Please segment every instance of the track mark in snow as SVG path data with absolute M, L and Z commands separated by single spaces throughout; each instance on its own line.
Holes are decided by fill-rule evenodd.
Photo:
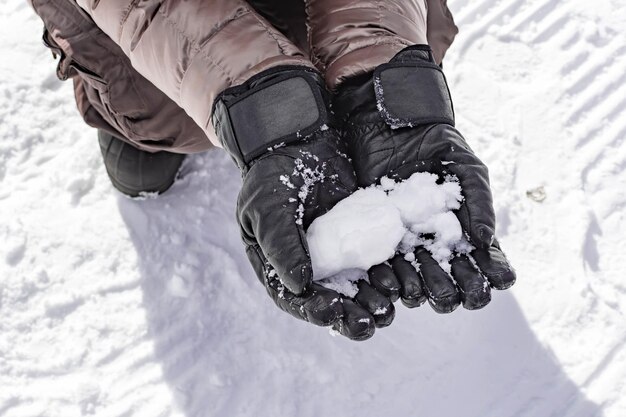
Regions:
M 20 223 L 8 227 L 0 228 L 0 238 L 2 243 L 0 245 L 0 257 L 3 251 L 6 264 L 12 267 L 15 267 L 22 262 L 26 252 L 28 241 L 27 236 L 23 229 L 23 225 Z
M 104 296 L 111 294 L 121 293 L 138 289 L 140 283 L 140 279 L 134 279 L 136 280 L 131 280 L 127 282 L 123 282 L 108 284 L 98 290 L 98 294 Z
M 462 4 L 457 6 L 458 0 L 455 2 L 450 1 L 450 6 L 455 11 L 454 16 L 458 26 L 463 26 L 467 23 L 475 23 L 499 4 L 502 3 L 502 0 L 494 1 L 489 0 L 475 1 L 471 2 L 467 1 L 462 2 Z
M 568 16 L 567 11 L 567 5 L 557 0 L 550 0 L 543 2 L 527 2 L 526 10 L 514 16 L 505 26 L 507 32 L 523 34 L 522 40 L 539 32 L 540 35 L 535 36 L 533 43 L 541 42 L 551 37 L 543 35 L 544 39 L 536 39 L 541 35 L 547 32 L 554 33 L 558 32 L 559 27 L 557 23 L 563 21 Z M 546 25 L 542 23 L 547 19 L 550 23 Z M 554 32 L 553 28 L 557 29 Z
M 594 110 L 606 103 L 608 98 L 615 94 L 619 97 L 623 97 L 622 87 L 626 84 L 626 66 L 623 65 L 618 67 L 612 66 L 608 70 L 618 76 L 612 77 L 611 76 L 603 77 L 607 80 L 600 80 L 601 82 L 596 83 L 596 89 L 588 97 L 583 100 L 579 101 L 573 103 L 571 114 L 567 118 L 566 125 L 574 125 Z M 624 110 L 624 103 L 622 99 L 611 112 L 620 111 Z M 600 115 L 594 119 L 601 123 L 602 119 L 613 118 L 615 115 L 610 113 L 605 116 Z M 585 60 L 588 56 L 588 53 L 585 53 Z M 601 88 L 597 88 L 597 86 L 604 84 Z
M 622 336 L 608 353 L 604 357 L 599 363 L 595 369 L 585 380 L 582 384 L 583 387 L 589 387 L 605 372 L 616 356 L 619 353 L 624 349 L 626 349 L 626 336 Z
M 589 267 L 592 271 L 597 272 L 599 269 L 599 260 L 600 256 L 598 250 L 597 241 L 602 235 L 602 231 L 595 216 L 592 214 L 587 230 L 583 247 L 583 252 L 585 265 Z
M 621 39 L 617 38 L 612 42 L 611 48 L 594 49 L 591 55 L 584 60 L 578 63 L 571 74 L 573 79 L 565 84 L 570 85 L 564 89 L 564 96 L 573 96 L 581 93 L 595 85 L 594 81 L 603 75 L 603 71 L 613 65 L 617 59 L 621 58 L 626 50 Z
M 63 295 L 49 296 L 45 304 L 45 310 L 48 317 L 59 319 L 65 317 L 71 313 L 85 302 L 82 298 L 72 294 L 61 294 Z
M 571 16 L 568 14 L 562 14 L 555 19 L 554 19 L 542 29 L 538 31 L 537 35 L 535 37 L 531 42 L 536 44 L 549 41 L 554 37 L 561 33 L 564 27 L 571 23 Z M 560 6 L 564 6 L 565 4 L 561 2 Z
M 5 258 L 8 265 L 13 267 L 20 263 L 24 257 L 26 250 L 26 241 L 17 244 L 9 248 Z
M 526 2 L 525 0 L 515 0 L 513 1 L 497 3 L 496 7 L 490 7 L 486 16 L 479 20 L 479 23 L 474 23 L 475 28 L 472 29 L 470 35 L 465 37 L 463 43 L 458 46 L 460 58 L 471 52 L 472 48 L 476 42 L 484 36 L 487 31 L 494 30 L 496 29 L 491 26 L 497 26 L 496 23 L 505 21 L 505 17 L 509 16 L 517 12 L 520 8 L 524 6 Z
M 0 403 L 0 415 L 5 416 L 7 411 L 20 405 L 20 398 L 17 396 L 12 396 L 6 400 L 2 403 Z
M 564 59 L 565 64 L 561 67 L 560 72 L 561 76 L 566 76 L 575 71 L 581 64 L 589 59 L 590 54 L 590 50 L 581 50 L 583 51 L 578 51 L 574 57 Z M 571 124 L 571 120 L 567 120 L 570 122 Z

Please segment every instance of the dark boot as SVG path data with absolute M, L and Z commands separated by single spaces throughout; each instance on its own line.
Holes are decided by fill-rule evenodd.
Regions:
M 105 166 L 110 179 L 116 189 L 131 197 L 136 197 L 143 193 L 163 193 L 174 183 L 178 171 L 186 155 L 166 152 L 160 152 L 152 153 L 140 150 L 118 138 L 102 130 L 98 130 L 98 138 Z

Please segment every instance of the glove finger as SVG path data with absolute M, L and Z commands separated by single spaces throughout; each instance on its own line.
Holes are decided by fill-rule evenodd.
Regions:
M 247 174 L 238 199 L 238 214 L 244 242 L 254 241 L 261 249 L 264 256 L 278 273 L 279 278 L 289 290 L 295 294 L 301 294 L 311 281 L 312 269 L 302 222 L 303 205 L 297 201 L 298 184 L 294 178 L 284 178 L 284 173 L 293 170 L 293 159 L 286 157 L 262 160 L 254 165 Z
M 488 304 L 491 300 L 491 294 L 489 284 L 487 280 L 473 264 L 467 256 L 463 255 L 454 258 L 451 262 L 451 267 L 452 275 L 461 291 L 461 298 L 464 308 L 471 310 L 479 309 Z
M 356 341 L 362 341 L 371 338 L 375 332 L 375 320 L 373 316 L 363 308 L 350 299 L 344 298 L 342 302 L 344 314 L 342 319 L 337 322 L 332 328 L 344 336 Z
M 355 298 L 355 301 L 368 312 L 373 315 L 376 327 L 385 327 L 391 324 L 395 316 L 395 309 L 391 300 L 380 293 L 373 287 L 365 281 L 362 280 L 358 282 L 358 292 Z
M 488 169 L 472 151 L 461 134 L 452 126 L 445 124 L 438 124 L 428 131 L 419 149 L 419 161 L 439 161 L 439 167 L 435 170 L 445 175 L 453 174 L 459 179 L 465 200 L 458 212 L 458 216 L 462 226 L 469 235 L 472 242 L 477 248 L 487 248 L 491 245 L 495 231 L 495 218 L 489 181 Z
M 404 259 L 402 255 L 397 255 L 390 262 L 394 273 L 398 280 L 401 286 L 400 295 L 403 304 L 410 308 L 421 306 L 427 299 L 422 284 L 421 279 L 415 267 Z
M 461 304 L 461 294 L 449 275 L 443 270 L 426 249 L 421 247 L 416 250 L 416 255 L 417 259 L 420 264 L 420 272 L 430 305 L 437 313 L 449 313 L 455 310 Z
M 319 326 L 329 326 L 334 324 L 341 320 L 343 316 L 343 309 L 340 300 L 340 295 L 334 291 L 323 287 L 317 284 L 312 284 L 302 295 L 298 296 L 290 292 L 277 280 L 273 280 L 268 283 L 267 288 L 268 292 L 279 308 L 295 317 Z
M 469 235 L 471 242 L 478 248 L 487 248 L 492 245 L 495 234 L 495 213 L 493 207 L 493 201 L 489 183 L 487 166 L 486 168 L 482 163 L 473 165 L 451 164 L 446 167 L 458 177 L 461 186 L 464 199 L 460 209 L 456 213 L 459 220 L 463 228 Z
M 340 301 L 341 297 L 337 292 L 323 287 L 317 284 L 312 284 L 310 289 L 303 296 L 299 297 L 303 302 L 298 301 L 305 313 L 309 322 L 321 326 L 328 326 L 335 323 L 343 317 L 343 309 Z
M 509 288 L 516 282 L 516 275 L 515 271 L 506 258 L 505 254 L 500 250 L 497 241 L 487 250 L 476 250 L 471 254 L 482 272 L 487 278 L 491 286 L 498 290 L 504 290 Z
M 391 267 L 385 264 L 381 264 L 371 267 L 368 273 L 370 284 L 383 295 L 389 298 L 394 303 L 399 297 L 401 286 Z
M 257 277 L 262 281 L 269 295 L 278 307 L 282 310 L 297 318 L 317 325 L 324 326 L 332 325 L 341 319 L 343 315 L 343 310 L 340 300 L 340 295 L 334 291 L 325 288 L 317 284 L 313 284 L 302 296 L 297 296 L 289 291 L 277 278 L 277 274 L 272 269 L 258 246 L 253 245 L 246 248 L 246 252 Z
M 427 142 L 423 143 L 420 149 L 420 155 L 422 159 L 430 159 L 448 162 L 442 169 L 442 173 L 452 173 L 459 179 L 465 200 L 457 214 L 464 229 L 469 235 L 472 242 L 477 248 L 488 248 L 492 243 L 495 233 L 495 217 L 490 186 L 488 169 L 470 148 L 461 134 L 453 126 L 441 124 L 437 126 L 429 132 Z
M 263 232 L 257 236 L 261 249 L 271 265 L 275 268 L 279 278 L 289 291 L 297 295 L 302 293 L 312 281 L 312 267 L 305 235 L 301 226 L 297 225 L 294 216 L 278 210 L 270 214 L 265 214 Z

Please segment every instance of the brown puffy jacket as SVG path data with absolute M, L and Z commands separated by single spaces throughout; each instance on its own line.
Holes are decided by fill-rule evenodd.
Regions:
M 456 35 L 457 30 L 444 0 L 292 0 L 288 2 L 275 0 L 143 0 L 28 0 L 45 23 L 44 40 L 60 59 L 57 72 L 60 79 L 73 78 L 78 108 L 87 123 L 123 137 L 141 149 L 189 153 L 203 151 L 218 143 L 210 121 L 213 101 L 220 92 L 266 69 L 280 65 L 316 66 L 325 76 L 329 88 L 334 89 L 347 77 L 370 71 L 408 45 L 429 43 L 440 61 Z

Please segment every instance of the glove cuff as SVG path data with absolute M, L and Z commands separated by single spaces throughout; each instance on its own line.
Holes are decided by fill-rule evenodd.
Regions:
M 381 119 L 393 129 L 416 126 L 421 124 L 440 123 L 455 125 L 453 105 L 446 79 L 441 69 L 435 62 L 431 48 L 427 45 L 415 45 L 404 49 L 394 56 L 390 62 L 379 66 L 366 77 L 358 77 L 345 83 L 336 96 L 334 104 L 341 116 L 345 119 L 363 112 L 376 112 Z
M 212 119 L 220 142 L 233 158 L 241 170 L 246 170 L 255 159 L 277 147 L 300 141 L 309 135 L 329 124 L 328 97 L 323 80 L 318 73 L 308 67 L 284 66 L 264 71 L 241 85 L 227 89 L 218 96 L 214 104 Z
M 454 125 L 454 113 L 452 101 L 446 79 L 440 67 L 436 64 L 430 47 L 426 45 L 417 45 L 405 49 L 397 54 L 389 63 L 381 65 L 374 70 L 373 81 L 378 110 L 385 121 L 392 129 L 411 127 L 422 124 L 439 123 Z

